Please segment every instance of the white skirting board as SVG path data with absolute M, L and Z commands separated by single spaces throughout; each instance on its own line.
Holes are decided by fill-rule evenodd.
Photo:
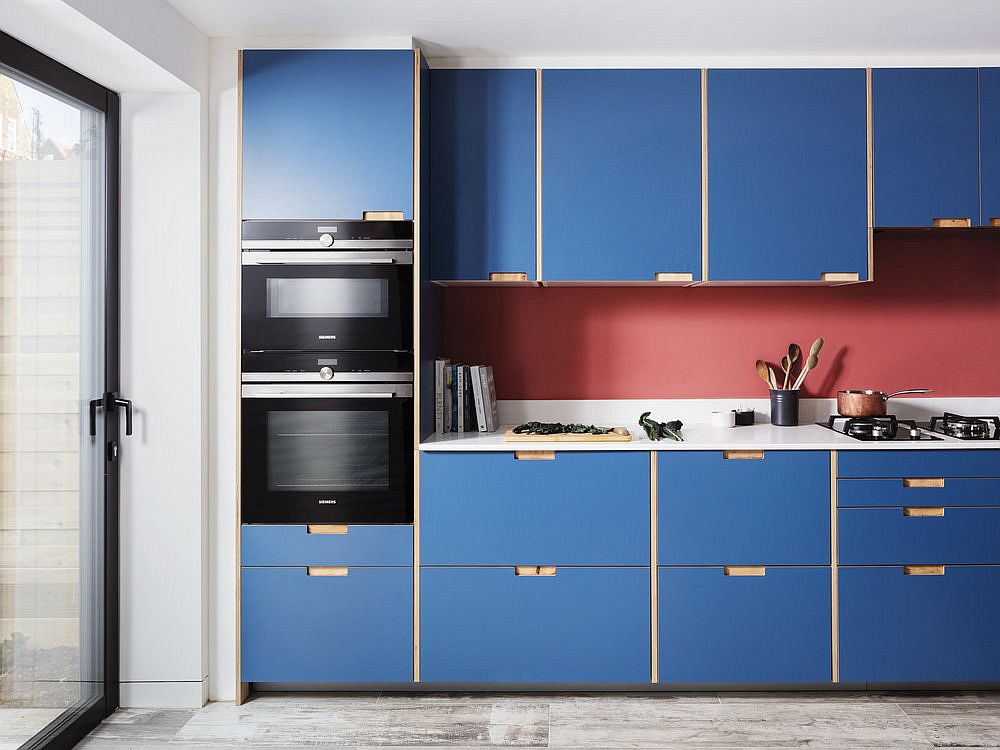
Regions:
M 499 400 L 498 405 L 501 424 L 520 424 L 528 421 L 569 422 L 630 427 L 637 424 L 640 413 L 651 411 L 651 416 L 659 421 L 678 419 L 688 424 L 709 424 L 711 411 L 743 407 L 755 409 L 757 423 L 768 422 L 770 413 L 769 398 L 754 399 L 628 399 L 606 400 Z M 889 412 L 899 418 L 926 421 L 932 416 L 946 411 L 971 416 L 1000 414 L 1000 397 L 940 398 L 935 397 L 919 398 L 898 397 L 889 401 Z M 836 413 L 836 399 L 803 399 L 800 403 L 800 423 L 821 421 Z
M 208 702 L 208 691 L 207 680 L 199 681 L 155 682 L 120 682 L 120 707 L 127 708 L 200 708 Z

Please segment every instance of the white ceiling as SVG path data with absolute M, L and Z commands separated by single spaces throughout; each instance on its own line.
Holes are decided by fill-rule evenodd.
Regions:
M 414 37 L 431 58 L 634 57 L 841 56 L 1000 55 L 1000 0 L 279 0 L 167 0 L 209 36 L 226 37 L 325 35 L 368 37 Z

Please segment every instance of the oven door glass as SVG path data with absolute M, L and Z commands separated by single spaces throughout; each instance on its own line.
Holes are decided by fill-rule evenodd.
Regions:
M 248 350 L 412 350 L 412 266 L 405 264 L 350 264 L 244 264 L 242 285 L 243 347 Z
M 246 523 L 408 523 L 412 521 L 412 489 L 410 465 L 412 461 L 412 398 L 305 398 L 243 398 L 243 442 L 242 521 Z

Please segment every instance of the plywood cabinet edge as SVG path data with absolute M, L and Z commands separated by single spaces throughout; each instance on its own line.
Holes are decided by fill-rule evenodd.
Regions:
M 242 555 L 241 542 L 241 471 L 242 449 L 241 400 L 241 308 L 242 300 L 239 294 L 237 298 L 236 331 L 235 339 L 237 350 L 235 360 L 237 364 L 235 375 L 236 420 L 235 427 L 236 442 L 235 495 L 234 499 L 235 511 L 235 608 L 234 612 L 235 628 L 235 703 L 239 706 L 248 698 L 250 685 L 242 680 L 242 589 L 241 566 Z M 243 72 L 244 50 L 240 48 L 237 52 L 237 123 L 236 156 L 237 173 L 236 188 L 236 225 L 241 227 L 242 215 L 243 177 L 242 155 L 243 125 Z M 237 265 L 235 288 L 239 289 L 241 282 L 241 266 Z M 233 252 L 241 253 L 242 247 L 239 238 Z

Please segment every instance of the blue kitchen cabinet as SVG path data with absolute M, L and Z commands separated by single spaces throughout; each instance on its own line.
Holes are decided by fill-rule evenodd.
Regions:
M 980 157 L 981 191 L 981 223 L 989 226 L 991 219 L 1000 219 L 1000 68 L 980 68 L 979 73 L 980 101 Z
M 700 72 L 696 70 L 545 70 L 542 74 L 542 275 L 546 281 L 653 280 L 656 272 L 679 273 L 701 278 L 701 113 Z
M 420 457 L 421 562 L 425 565 L 551 565 L 648 566 L 650 562 L 650 461 L 648 452 L 614 451 L 557 451 L 553 460 L 517 460 L 515 452 L 423 452 Z
M 361 219 L 365 210 L 403 211 L 406 218 L 412 218 L 414 117 L 413 112 L 414 52 L 410 50 L 297 50 L 244 50 L 242 58 L 242 217 L 248 219 L 324 218 L 329 219 Z
M 308 566 L 411 566 L 413 562 L 413 527 L 409 525 L 354 525 L 328 526 L 284 525 L 242 525 L 241 530 L 241 547 L 242 565 L 259 567 Z M 335 528 L 338 533 L 328 533 Z
M 1000 478 L 950 478 L 938 477 L 941 481 L 929 486 L 921 486 L 906 479 L 841 479 L 838 483 L 838 506 L 843 507 L 881 507 L 890 506 L 905 507 L 954 506 L 1000 506 Z
M 983 564 L 1000 563 L 1000 508 L 985 508 L 945 507 L 941 516 L 906 515 L 904 508 L 892 508 L 842 508 L 838 513 L 839 562 L 843 565 L 943 564 Z
M 952 450 L 864 450 L 841 451 L 838 456 L 838 476 L 842 478 L 945 478 L 948 486 L 947 478 L 1000 478 L 1000 449 L 988 449 Z
M 760 459 L 726 458 L 724 451 L 666 451 L 658 453 L 658 518 L 659 564 L 671 566 L 734 565 L 819 565 L 830 564 L 830 453 L 817 451 L 764 451 Z
M 767 568 L 761 576 L 726 575 L 722 567 L 700 568 L 660 568 L 658 589 L 659 611 L 659 678 L 661 682 L 827 682 L 832 679 L 831 656 L 831 575 L 829 567 Z
M 860 280 L 868 279 L 867 97 L 865 71 L 860 69 L 767 70 L 709 70 L 708 78 L 708 280 L 819 281 L 824 273 L 857 273 Z
M 308 568 L 282 567 L 242 569 L 241 624 L 241 679 L 246 682 L 408 682 L 412 680 L 413 568 L 348 568 L 346 576 L 310 575 Z
M 844 682 L 866 682 L 995 681 L 1000 679 L 1000 566 L 945 566 L 943 575 L 906 575 L 902 566 L 890 567 L 840 567 L 839 574 L 840 679 Z
M 874 141 L 874 214 L 876 226 L 931 226 L 934 218 L 970 218 L 974 225 L 979 223 L 979 72 L 974 68 L 873 69 L 872 82 Z
M 649 683 L 650 676 L 650 568 L 558 568 L 553 576 L 516 575 L 514 567 L 502 568 L 422 568 L 421 573 L 421 681 L 426 682 L 513 682 Z
M 526 273 L 529 280 L 535 278 L 535 141 L 536 119 L 535 70 L 508 69 L 443 69 L 430 72 L 430 188 L 429 199 L 432 246 L 430 256 L 431 278 L 438 280 L 476 280 L 489 278 L 490 273 Z

